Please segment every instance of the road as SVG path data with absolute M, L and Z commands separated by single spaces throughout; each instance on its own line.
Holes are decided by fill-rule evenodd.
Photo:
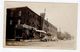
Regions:
M 7 46 L 17 46 L 24 47 L 28 48 L 26 47 L 33 48 L 37 48 L 35 47 L 40 48 L 46 48 L 59 49 L 75 49 L 76 47 L 76 45 L 75 40 L 64 40 L 54 41 L 42 42 L 38 40 L 27 40 L 23 41 L 9 41 L 7 42 Z

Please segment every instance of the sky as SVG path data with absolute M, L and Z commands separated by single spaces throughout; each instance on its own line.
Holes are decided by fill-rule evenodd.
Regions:
M 36 13 L 40 15 L 40 13 L 43 13 L 44 11 L 44 9 L 46 9 L 45 14 L 46 12 L 45 19 L 47 19 L 48 17 L 48 21 L 52 24 L 58 28 L 58 30 L 60 30 L 62 32 L 67 32 L 72 35 L 75 36 L 77 35 L 77 4 L 75 3 L 42 3 L 36 2 L 38 3 L 25 2 L 21 2 L 17 1 L 19 2 L 5 2 L 5 9 L 8 8 L 21 7 L 27 6 L 31 9 Z

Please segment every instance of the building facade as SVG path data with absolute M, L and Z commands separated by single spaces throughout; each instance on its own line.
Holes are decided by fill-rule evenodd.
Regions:
M 50 23 L 46 20 L 44 20 L 43 30 L 46 31 L 46 32 L 51 34 L 53 38 L 55 35 L 57 38 L 57 28 Z
M 15 38 L 15 28 L 19 21 L 20 21 L 20 24 L 24 24 L 25 22 L 25 24 L 35 28 L 39 30 L 43 30 L 50 33 L 54 35 L 55 33 L 56 35 L 57 29 L 56 27 L 55 27 L 50 23 L 46 20 L 43 19 L 45 18 L 37 14 L 29 8 L 27 6 L 26 7 L 22 7 L 12 8 L 8 8 L 7 11 L 6 15 L 7 13 L 6 18 L 7 16 L 6 21 L 6 37 L 7 39 L 11 39 Z M 36 35 L 37 35 L 37 34 L 36 33 Z

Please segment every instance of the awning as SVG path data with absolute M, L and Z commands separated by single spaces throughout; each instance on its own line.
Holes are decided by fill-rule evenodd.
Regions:
M 47 33 L 45 31 L 41 30 L 35 30 L 38 32 Z

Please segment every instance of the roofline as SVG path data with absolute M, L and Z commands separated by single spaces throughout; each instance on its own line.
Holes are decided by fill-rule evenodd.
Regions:
M 32 12 L 36 14 L 38 16 L 42 18 L 44 17 L 42 17 L 30 9 L 29 7 L 25 6 L 24 7 L 20 7 L 8 8 L 6 9 L 13 9 L 24 8 L 26 7 L 27 8 Z M 46 20 L 44 19 L 46 21 L 53 26 L 53 27 L 57 29 L 55 26 Z

